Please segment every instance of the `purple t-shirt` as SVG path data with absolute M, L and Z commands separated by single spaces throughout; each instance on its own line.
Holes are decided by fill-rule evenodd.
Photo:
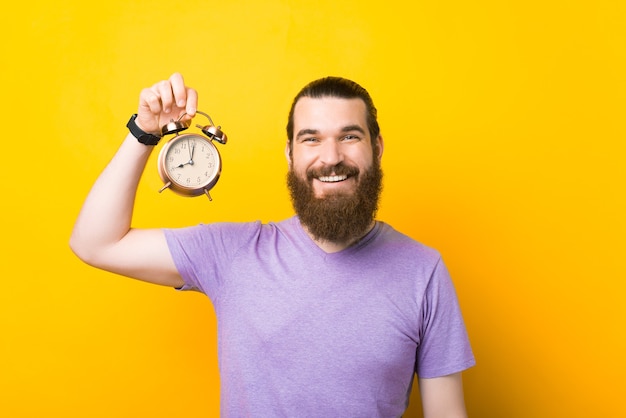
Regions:
M 218 322 L 218 354 L 221 378 L 221 416 L 398 417 L 406 410 L 414 372 L 424 379 L 460 372 L 475 364 L 452 281 L 438 253 L 380 222 L 358 243 L 338 253 L 325 253 L 306 234 L 296 216 L 277 223 L 219 223 L 165 231 L 170 250 L 187 289 L 202 291 L 212 300 Z

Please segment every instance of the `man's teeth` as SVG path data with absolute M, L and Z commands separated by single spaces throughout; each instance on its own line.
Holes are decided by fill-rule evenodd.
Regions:
M 344 175 L 340 176 L 327 176 L 319 177 L 318 180 L 322 182 L 337 182 L 342 181 L 347 179 L 348 177 L 347 175 Z

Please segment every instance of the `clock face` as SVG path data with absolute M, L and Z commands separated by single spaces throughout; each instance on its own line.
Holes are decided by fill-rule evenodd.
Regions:
M 204 193 L 204 189 L 209 189 L 214 186 L 219 177 L 221 169 L 221 162 L 218 150 L 209 140 L 196 134 L 178 136 L 172 140 L 162 149 L 163 153 L 160 157 L 160 174 L 164 182 L 171 182 L 170 188 L 174 191 L 184 195 L 194 196 Z

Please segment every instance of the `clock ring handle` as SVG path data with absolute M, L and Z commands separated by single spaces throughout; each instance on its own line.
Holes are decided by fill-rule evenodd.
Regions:
M 198 110 L 197 109 L 196 113 L 200 114 L 206 117 L 209 121 L 211 125 L 215 125 L 209 114 L 206 113 Z

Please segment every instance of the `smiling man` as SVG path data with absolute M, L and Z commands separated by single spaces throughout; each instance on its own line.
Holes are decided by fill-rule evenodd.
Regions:
M 406 409 L 415 373 L 418 377 L 425 417 L 465 417 L 461 372 L 475 364 L 452 281 L 438 253 L 375 219 L 382 183 L 381 159 L 384 148 L 374 105 L 367 91 L 351 80 L 329 76 L 306 85 L 294 99 L 288 119 L 286 154 L 289 167 L 287 181 L 296 215 L 278 223 L 215 223 L 178 229 L 132 229 L 131 218 L 138 181 L 153 148 L 129 134 L 90 192 L 75 226 L 70 245 L 84 262 L 116 273 L 162 285 L 202 292 L 212 301 L 218 321 L 218 350 L 221 378 L 222 416 L 277 417 L 400 417 Z M 196 113 L 197 91 L 186 86 L 180 73 L 141 91 L 135 131 L 157 134 L 164 122 L 185 112 L 192 118 Z
M 313 82 L 302 92 L 294 103 L 287 132 L 289 140 L 285 151 L 289 164 L 288 183 L 295 210 L 306 229 L 320 246 L 330 251 L 335 251 L 347 246 L 364 235 L 372 227 L 382 185 L 382 172 L 380 168 L 383 145 L 377 126 L 373 132 L 369 131 L 367 121 L 368 110 L 363 99 L 328 96 L 310 97 L 326 86 L 335 86 L 334 94 L 346 96 L 353 94 L 352 90 L 355 86 L 345 80 L 330 77 Z

